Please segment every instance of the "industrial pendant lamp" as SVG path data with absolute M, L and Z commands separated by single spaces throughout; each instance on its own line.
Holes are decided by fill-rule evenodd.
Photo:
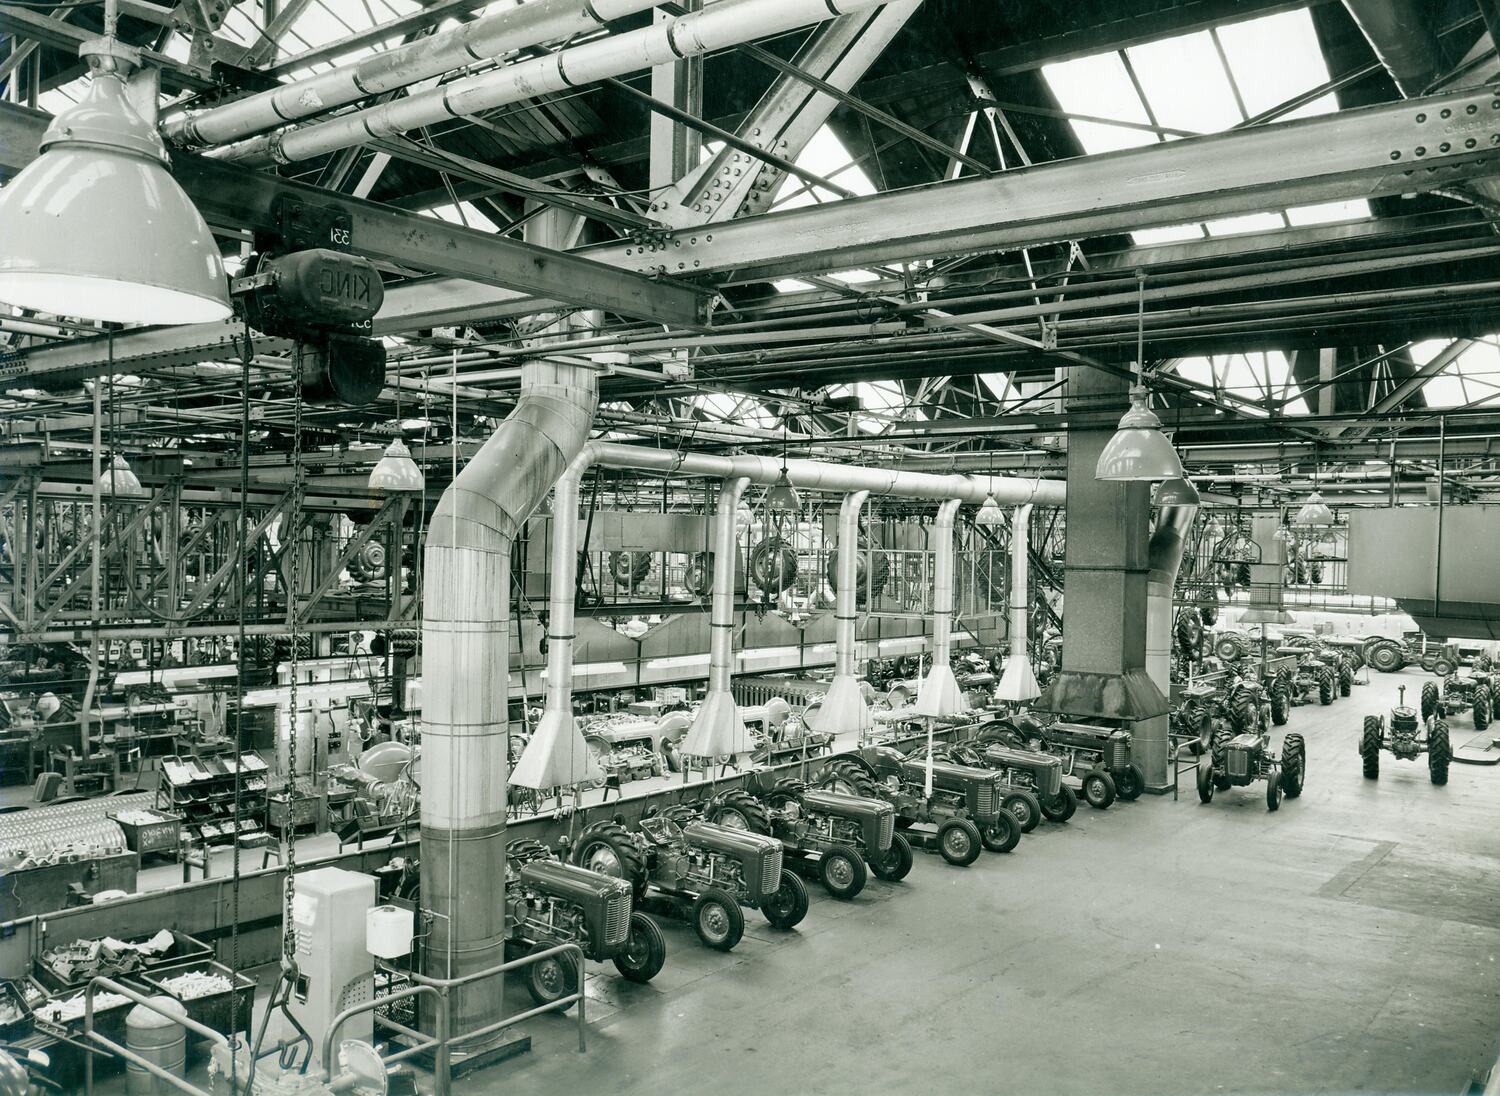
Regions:
M 127 98 L 125 79 L 139 64 L 139 53 L 116 40 L 117 0 L 107 0 L 103 37 L 81 45 L 93 77 L 79 103 L 52 120 L 40 143 L 40 153 L 0 194 L 0 302 L 49 314 L 119 323 L 184 324 L 218 321 L 231 316 L 227 282 L 218 247 L 202 216 L 168 171 L 168 152 L 152 124 L 138 113 Z
M 1162 481 L 1155 489 L 1155 504 L 1160 507 L 1175 506 L 1198 506 L 1201 500 L 1199 493 L 1192 483 L 1186 479 L 1181 477 Z
M 1120 421 L 1116 432 L 1106 445 L 1097 462 L 1095 479 L 1111 481 L 1158 481 L 1184 478 L 1184 471 L 1181 462 L 1170 442 L 1162 432 L 1160 419 L 1147 407 L 1148 392 L 1144 385 L 1144 299 L 1145 277 L 1143 271 L 1139 276 L 1136 382 L 1129 390 L 1130 407 Z
M 384 494 L 397 493 L 419 493 L 425 489 L 425 477 L 413 458 L 409 449 L 399 437 L 390 442 L 380 459 L 373 468 L 368 481 L 368 487 L 373 492 Z
M 984 527 L 996 527 L 1005 523 L 1005 514 L 994 498 L 993 494 L 988 494 L 975 516 L 974 521 L 976 525 Z
M 778 478 L 767 491 L 766 506 L 771 513 L 784 512 L 800 512 L 801 506 L 800 496 L 790 482 L 787 465 L 787 419 L 783 412 L 783 442 L 782 465 Z
M 1315 488 L 1292 520 L 1295 525 L 1307 527 L 1315 527 L 1328 526 L 1334 524 L 1334 514 L 1320 493 Z
M 100 476 L 98 482 L 101 493 L 118 497 L 148 497 L 149 493 L 124 458 L 117 453 L 111 457 L 110 465 Z

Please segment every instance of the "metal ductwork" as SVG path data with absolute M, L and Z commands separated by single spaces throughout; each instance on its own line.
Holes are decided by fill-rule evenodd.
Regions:
M 572 786 L 588 780 L 602 779 L 604 775 L 588 749 L 574 717 L 572 702 L 573 653 L 580 486 L 584 475 L 594 462 L 593 446 L 585 445 L 569 464 L 554 488 L 548 639 L 544 711 L 540 722 L 510 776 L 510 783 L 535 789 Z
M 932 607 L 933 627 L 932 665 L 920 685 L 915 706 L 918 713 L 929 716 L 944 716 L 960 714 L 968 710 L 968 705 L 951 669 L 951 630 L 954 596 L 954 521 L 962 500 L 950 499 L 941 504 L 933 527 L 934 547 L 934 583 Z
M 1199 510 L 1196 504 L 1160 507 L 1148 547 L 1147 612 L 1145 655 L 1146 672 L 1163 696 L 1170 698 L 1171 651 L 1174 633 L 1173 592 L 1185 547 L 1187 534 Z M 1133 756 L 1141 768 L 1147 789 L 1164 789 L 1169 781 L 1170 724 L 1168 715 L 1162 714 L 1142 720 L 1136 727 Z
M 1012 528 L 1010 544 L 1011 578 L 1009 596 L 1009 654 L 996 693 L 996 699 L 1019 703 L 1029 702 L 1039 696 L 1041 691 L 1034 674 L 1029 651 L 1029 529 L 1032 507 L 1028 504 L 1016 508 L 1012 516 Z
M 588 367 L 534 360 L 523 367 L 522 388 L 515 409 L 445 491 L 430 524 L 424 558 L 423 609 L 423 770 L 421 812 L 421 884 L 423 901 L 434 917 L 425 949 L 428 975 L 457 978 L 498 964 L 504 960 L 504 904 L 496 896 L 497 881 L 504 879 L 508 730 L 507 726 L 512 544 L 520 528 L 586 441 L 598 399 L 595 372 Z M 459 989 L 453 999 L 453 1030 L 456 1035 L 490 1022 L 501 1012 L 501 979 L 495 978 Z
M 251 139 L 221 150 L 226 158 L 261 164 L 300 161 L 459 117 L 471 116 L 514 103 L 629 74 L 817 23 L 877 5 L 875 0 L 724 0 L 700 10 L 670 18 L 638 30 L 617 34 L 427 89 L 330 120 Z
M 734 662 L 733 637 L 735 605 L 736 515 L 741 497 L 750 481 L 745 477 L 736 477 L 722 483 L 715 514 L 710 629 L 710 654 L 708 688 L 691 730 L 681 742 L 680 752 L 685 756 L 710 758 L 747 752 L 754 747 L 744 719 L 731 691 Z
M 808 722 L 819 732 L 841 733 L 855 731 L 863 735 L 871 726 L 870 707 L 861 689 L 856 669 L 856 626 L 858 618 L 857 585 L 859 548 L 858 531 L 860 513 L 869 495 L 869 490 L 855 490 L 843 498 L 840 509 L 838 543 L 837 580 L 835 592 L 835 629 L 836 653 L 835 674 L 820 707 Z
M 1421 96 L 1443 69 L 1442 53 L 1433 21 L 1419 0 L 1344 0 L 1344 5 L 1405 98 Z
M 456 28 L 373 54 L 351 63 L 207 110 L 168 121 L 161 127 L 166 138 L 178 144 L 201 146 L 220 145 L 341 107 L 369 96 L 393 91 L 471 64 L 493 60 L 520 49 L 604 28 L 609 22 L 648 9 L 653 5 L 641 0 L 536 0 L 481 17 Z

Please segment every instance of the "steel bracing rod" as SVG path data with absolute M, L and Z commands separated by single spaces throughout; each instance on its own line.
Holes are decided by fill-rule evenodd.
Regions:
M 201 611 L 218 589 L 230 576 L 240 561 L 231 555 L 217 571 L 202 583 L 183 612 L 183 617 L 191 617 Z M 288 491 L 280 496 L 248 533 L 246 539 L 247 550 L 262 537 L 274 521 L 282 515 L 292 501 L 292 492 Z
M 1460 180 L 1500 173 L 1500 111 L 1490 93 L 1461 92 L 1239 130 L 835 202 L 717 225 L 712 233 L 679 229 L 649 248 L 631 241 L 582 249 L 582 254 L 641 272 L 715 273 L 733 283 L 860 267 L 891 261 L 1016 248 L 1297 205 L 1441 188 Z M 382 328 L 399 329 L 403 317 L 421 317 L 425 323 L 514 300 L 518 297 L 441 278 L 392 288 L 378 321 Z
M 298 612 L 299 623 L 304 624 L 309 620 L 312 611 L 337 580 L 341 572 L 378 532 L 382 532 L 388 523 L 392 511 L 398 508 L 399 496 L 392 496 L 385 501 L 372 519 L 357 531 L 323 577 L 312 590 Z M 394 564 L 399 570 L 399 560 Z
M 92 582 L 98 570 L 111 562 L 125 550 L 150 518 L 162 505 L 174 497 L 174 492 L 164 489 L 155 493 L 149 501 L 139 507 L 137 512 L 125 526 L 114 533 L 107 545 L 103 547 L 96 561 L 91 561 L 31 623 L 31 628 L 44 629 L 77 593 L 87 584 Z

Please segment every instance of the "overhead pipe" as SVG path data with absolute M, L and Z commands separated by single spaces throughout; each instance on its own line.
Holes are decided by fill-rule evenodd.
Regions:
M 960 714 L 968 710 L 968 706 L 951 667 L 951 630 L 954 596 L 954 525 L 957 512 L 962 503 L 961 499 L 948 499 L 940 505 L 934 525 L 934 580 L 932 606 L 933 634 L 930 670 L 919 686 L 915 707 L 918 713 L 927 716 L 944 716 Z
M 736 553 L 737 549 L 736 516 L 740 501 L 750 481 L 747 477 L 739 476 L 723 482 L 716 507 L 714 530 L 713 579 L 710 618 L 710 649 L 708 688 L 691 729 L 679 746 L 683 756 L 710 758 L 747 752 L 753 748 L 746 722 L 732 694 Z
M 1403 97 L 1420 97 L 1443 70 L 1441 46 L 1436 33 L 1435 24 L 1422 4 L 1414 0 L 1344 0 L 1344 6 L 1395 83 Z
M 650 9 L 650 0 L 532 0 L 480 18 L 459 27 L 367 56 L 357 61 L 222 105 L 168 121 L 162 127 L 164 136 L 180 145 L 206 146 L 219 145 L 256 134 L 378 94 L 393 91 L 471 64 L 498 59 L 509 52 L 605 28 L 610 21 Z
M 593 446 L 585 445 L 568 465 L 554 487 L 546 676 L 544 710 L 537 727 L 510 775 L 510 784 L 536 789 L 572 786 L 603 777 L 603 773 L 587 747 L 574 715 L 572 699 L 573 654 L 580 489 L 583 477 L 594 462 Z
M 507 105 L 671 63 L 817 23 L 876 6 L 879 0 L 727 0 L 635 30 L 613 35 L 413 93 L 385 103 L 300 128 L 282 130 L 223 148 L 224 158 L 262 164 L 301 161 L 459 117 L 471 116 Z
M 808 722 L 815 731 L 833 733 L 857 732 L 863 735 L 872 725 L 870 709 L 860 685 L 856 655 L 857 640 L 858 600 L 859 516 L 870 491 L 862 489 L 849 492 L 841 502 L 838 531 L 838 548 L 835 596 L 835 674 L 819 708 L 809 717 Z
M 1017 703 L 1029 702 L 1039 696 L 1041 691 L 1033 670 L 1029 648 L 1029 620 L 1030 614 L 1029 591 L 1029 529 L 1033 506 L 1026 504 L 1016 508 L 1012 515 L 1010 546 L 1011 578 L 1009 596 L 1009 654 L 996 693 L 996 699 Z
M 494 882 L 504 879 L 511 579 L 511 549 L 520 528 L 587 440 L 598 397 L 595 371 L 591 367 L 534 360 L 524 367 L 522 389 L 514 410 L 444 492 L 430 523 L 424 558 L 423 605 L 423 772 L 421 806 L 421 885 L 424 903 L 434 914 L 425 949 L 429 976 L 461 978 L 504 961 L 504 902 L 494 901 Z M 500 979 L 491 978 L 457 989 L 453 1000 L 452 1029 L 457 1035 L 489 1023 L 502 1010 Z

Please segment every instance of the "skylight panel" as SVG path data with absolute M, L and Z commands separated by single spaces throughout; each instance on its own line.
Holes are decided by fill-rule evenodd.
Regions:
M 1341 221 L 1366 219 L 1371 215 L 1367 200 L 1355 199 L 1290 208 L 1285 212 L 1292 226 L 1303 226 L 1330 223 Z
M 1132 235 L 1136 243 L 1143 246 L 1154 246 L 1204 238 L 1205 231 L 1203 225 L 1191 224 L 1136 230 Z
M 1229 128 L 1243 120 L 1232 87 L 1209 32 L 1203 31 L 1130 48 L 1127 53 L 1158 125 L 1201 133 L 1214 132 Z
M 1206 222 L 1205 227 L 1211 236 L 1222 236 L 1251 232 L 1270 231 L 1284 227 L 1284 222 L 1280 214 L 1267 212 L 1243 215 Z
M 1139 124 L 1149 124 L 1150 119 L 1118 54 L 1105 53 L 1042 66 L 1043 75 L 1063 111 Z M 1074 120 L 1071 124 L 1084 151 L 1091 155 L 1154 143 L 1156 139 L 1149 131 Z
M 825 125 L 819 129 L 795 160 L 796 165 L 836 183 L 854 194 L 866 195 L 875 193 L 875 187 L 863 170 L 852 162 L 852 157 L 837 136 Z M 772 209 L 790 209 L 822 202 L 839 200 L 839 195 L 817 186 L 808 187 L 803 180 L 788 176 L 779 188 Z
M 1291 98 L 1328 82 L 1330 77 L 1313 25 L 1310 11 L 1304 8 L 1222 26 L 1216 30 L 1247 109 L 1251 115 L 1259 114 Z M 1335 112 L 1338 108 L 1334 95 L 1328 94 L 1284 116 L 1289 119 Z

